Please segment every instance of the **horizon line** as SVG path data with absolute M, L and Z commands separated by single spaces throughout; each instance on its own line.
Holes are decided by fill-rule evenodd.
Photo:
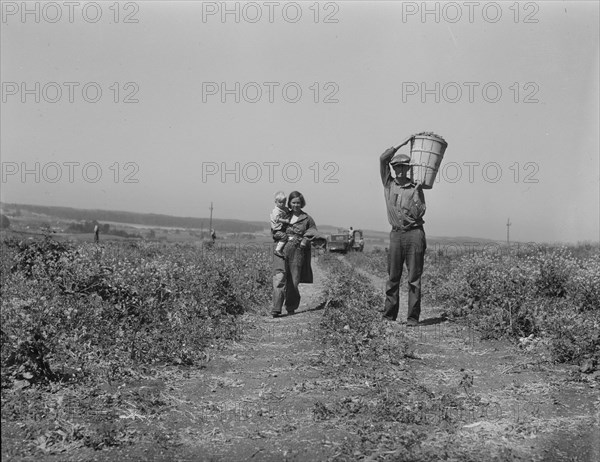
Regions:
M 11 206 L 27 206 L 51 208 L 52 207 L 68 209 L 78 211 L 116 212 L 150 216 L 160 216 L 172 218 L 192 219 L 197 220 L 209 220 L 209 217 L 201 217 L 174 215 L 170 215 L 162 213 L 148 212 L 136 212 L 128 210 L 88 208 L 81 208 L 68 206 L 58 205 L 28 204 L 20 203 L 12 203 L 0 201 L 0 207 Z M 522 244 L 535 243 L 535 241 L 519 241 L 515 240 L 507 243 L 505 240 L 484 237 L 462 236 L 441 236 L 431 235 L 429 238 L 438 240 L 443 239 L 471 239 L 475 241 L 482 240 L 505 244 Z M 537 244 L 569 244 L 592 243 L 600 246 L 600 238 L 598 241 L 584 240 L 578 240 L 577 242 L 563 241 L 542 242 Z M 225 220 L 246 223 L 261 223 L 263 220 L 243 220 L 235 218 L 213 218 L 213 220 Z M 365 231 L 380 233 L 389 233 L 389 230 L 384 230 L 360 228 L 355 228 Z M 327 224 L 323 224 L 322 227 L 344 229 L 346 228 Z M 115 222 L 125 224 L 134 224 L 136 223 L 119 222 Z M 265 228 L 268 228 L 268 221 L 264 219 L 266 225 Z

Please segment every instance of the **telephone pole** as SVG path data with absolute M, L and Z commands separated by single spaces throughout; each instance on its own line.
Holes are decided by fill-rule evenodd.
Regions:
M 509 217 L 506 224 L 507 230 L 507 244 L 508 246 L 510 242 L 509 237 L 509 227 L 513 224 L 510 222 L 510 218 Z
M 210 231 L 208 232 L 212 233 L 213 228 L 212 227 L 212 220 L 213 206 L 213 202 L 211 202 L 210 211 L 210 222 L 209 227 Z

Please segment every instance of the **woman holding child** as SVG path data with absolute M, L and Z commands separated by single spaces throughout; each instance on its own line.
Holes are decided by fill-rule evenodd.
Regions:
M 310 241 L 315 238 L 320 237 L 313 219 L 301 209 L 307 205 L 302 194 L 294 190 L 289 196 L 285 206 L 285 196 L 277 193 L 275 199 L 278 208 L 282 211 L 279 215 L 284 226 L 273 232 L 274 240 L 279 241 L 275 250 L 273 269 L 273 302 L 272 313 L 273 317 L 279 317 L 282 313 L 282 308 L 284 304 L 288 315 L 294 314 L 300 303 L 299 283 L 313 283 L 313 277 L 311 263 L 311 250 Z M 285 233 L 283 240 L 281 233 Z M 288 214 L 284 216 L 287 208 Z M 284 243 L 282 247 L 281 243 L 282 239 Z

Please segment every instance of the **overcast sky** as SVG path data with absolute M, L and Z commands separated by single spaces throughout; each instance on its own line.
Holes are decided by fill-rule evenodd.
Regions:
M 464 236 L 505 239 L 507 218 L 511 217 L 511 239 L 537 242 L 599 240 L 599 2 L 324 2 L 188 2 L 26 2 L 2 2 L 1 59 L 2 100 L 1 119 L 2 201 L 203 217 L 214 202 L 214 217 L 268 221 L 276 190 L 300 190 L 316 223 L 381 230 L 389 230 L 379 173 L 379 154 L 412 134 L 429 130 L 445 137 L 449 144 L 434 188 L 427 192 L 426 233 L 433 236 Z

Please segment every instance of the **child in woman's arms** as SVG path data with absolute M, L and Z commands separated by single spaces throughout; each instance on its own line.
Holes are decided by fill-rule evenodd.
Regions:
M 286 204 L 286 197 L 284 191 L 278 191 L 275 195 L 275 202 L 276 206 L 271 213 L 270 217 L 271 223 L 271 230 L 273 238 L 277 243 L 274 253 L 275 255 L 284 258 L 283 251 L 284 247 L 288 240 L 288 237 L 286 233 L 286 228 L 290 223 L 290 211 L 285 204 Z

